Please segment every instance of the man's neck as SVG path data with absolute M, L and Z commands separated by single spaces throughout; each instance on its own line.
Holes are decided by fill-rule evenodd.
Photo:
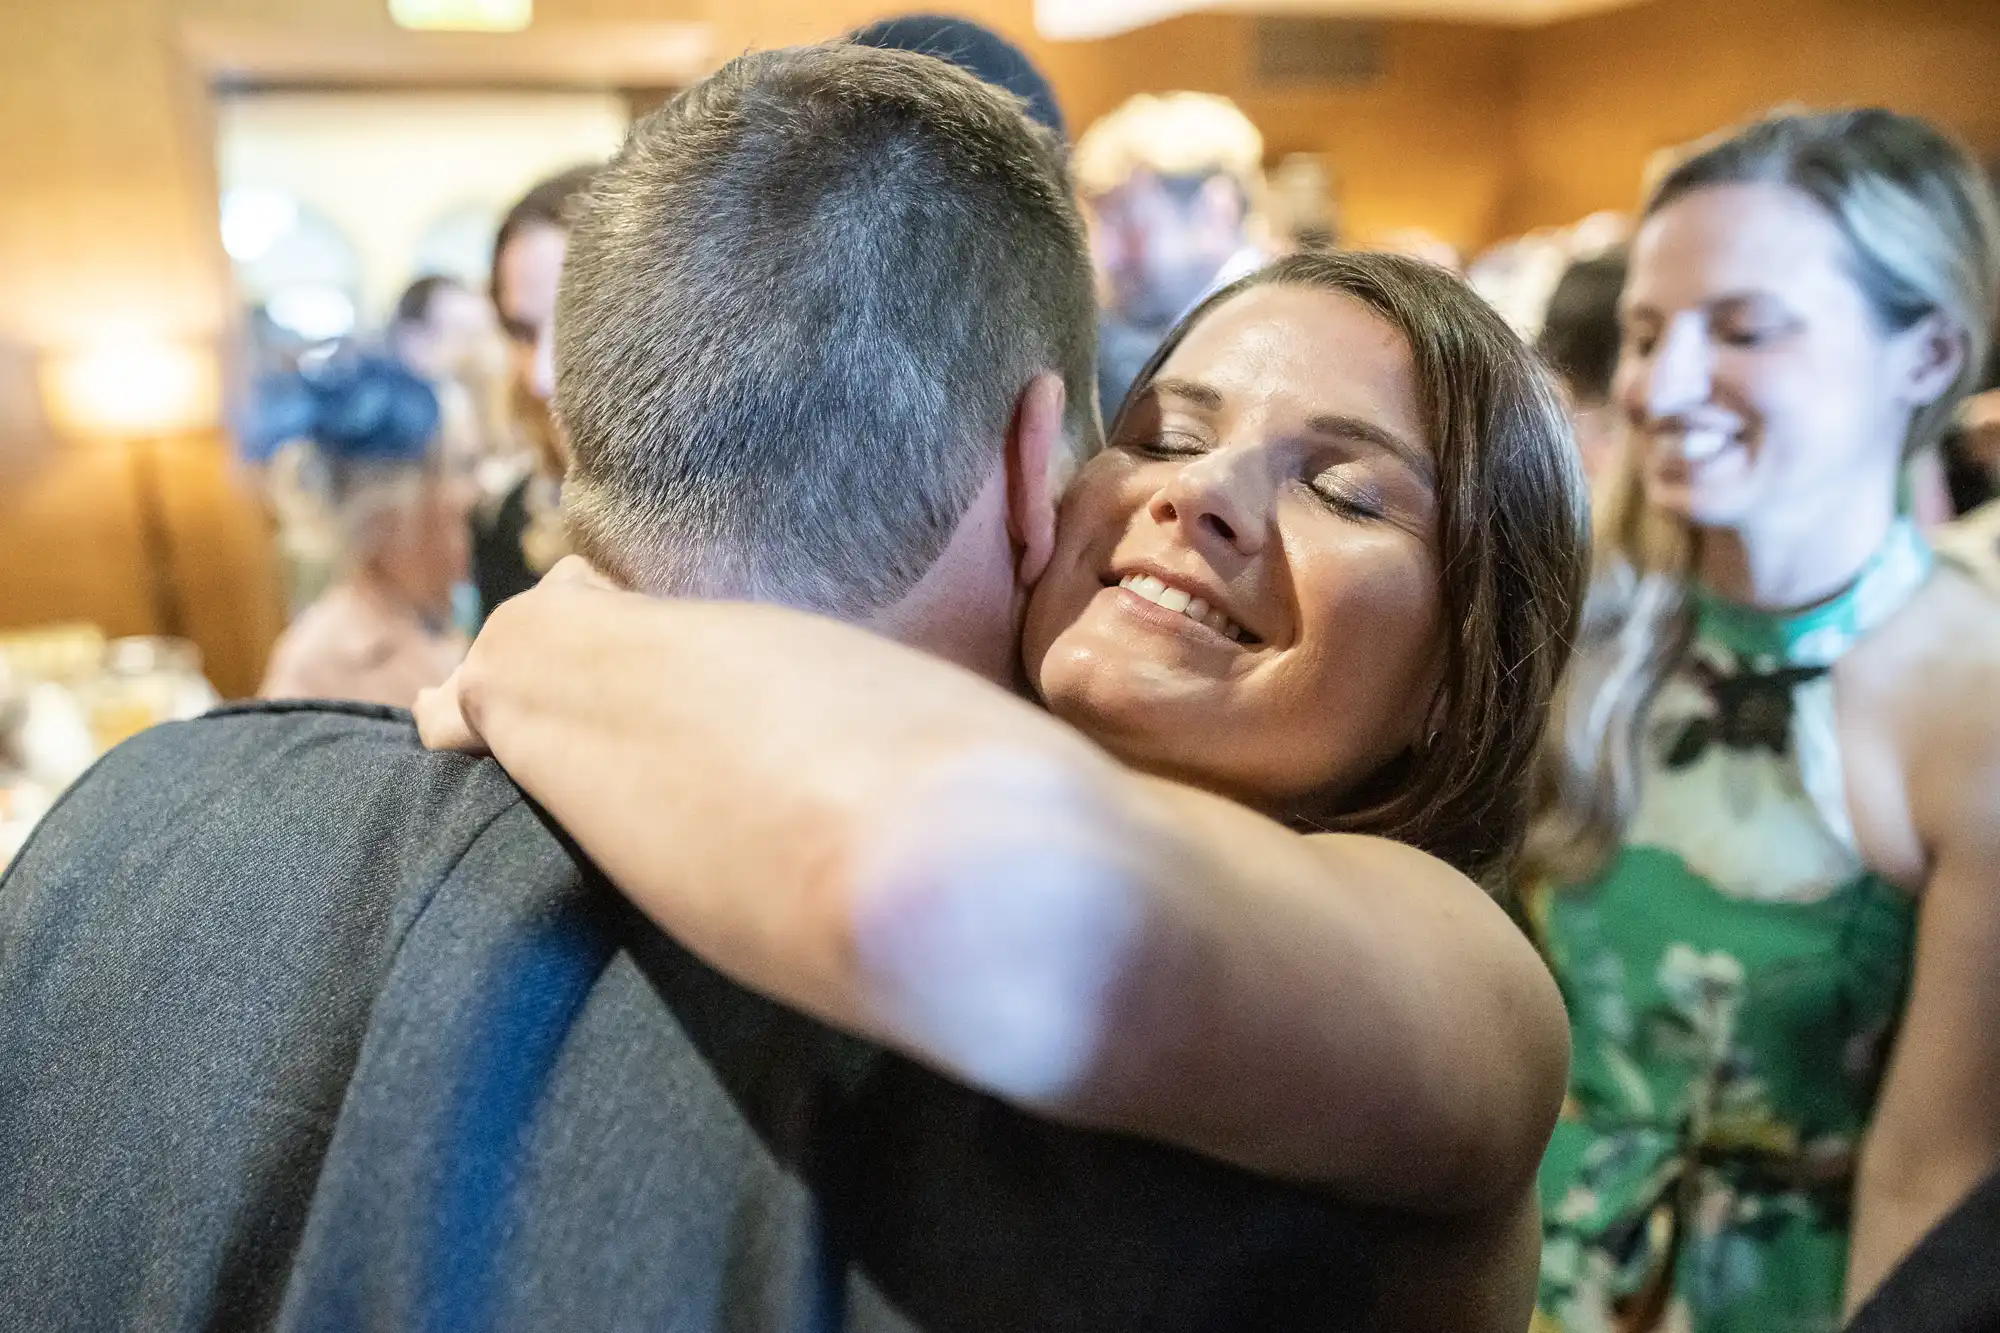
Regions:
M 946 548 L 923 575 L 898 601 L 862 618 L 859 623 L 883 635 L 963 667 L 1002 687 L 1015 688 L 1019 680 L 1019 637 L 1027 593 L 1016 582 L 1016 554 L 1006 517 L 1006 480 L 998 468 L 966 511 Z

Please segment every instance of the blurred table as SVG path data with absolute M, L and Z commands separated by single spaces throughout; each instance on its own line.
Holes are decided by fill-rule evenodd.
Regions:
M 94 625 L 67 624 L 0 634 L 0 867 L 7 863 L 57 797 L 103 753 L 134 734 L 158 723 L 200 715 L 220 700 L 202 674 L 198 649 L 186 640 L 167 638 L 106 638 Z

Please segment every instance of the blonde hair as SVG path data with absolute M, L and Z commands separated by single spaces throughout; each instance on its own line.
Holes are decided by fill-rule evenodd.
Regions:
M 1232 101 L 1219 95 L 1182 91 L 1159 94 L 1137 94 L 1091 125 L 1074 147 L 1071 165 L 1079 191 L 1087 198 L 1107 193 L 1141 170 L 1168 177 L 1195 178 L 1224 174 L 1234 179 L 1244 192 L 1247 210 L 1254 210 L 1262 200 L 1264 143 L 1260 131 Z
M 1852 275 L 1884 329 L 1902 331 L 1935 314 L 1963 340 L 1964 364 L 1950 388 L 1913 417 L 1904 445 L 1905 457 L 1935 443 L 1979 375 L 1990 346 L 2000 290 L 2000 225 L 1991 188 L 1971 154 L 1923 120 L 1874 108 L 1815 114 L 1774 114 L 1695 145 L 1673 164 L 1662 164 L 1644 213 L 1649 217 L 1699 189 L 1725 184 L 1770 183 L 1796 190 L 1818 204 L 1847 240 Z M 1689 588 L 1699 537 L 1686 522 L 1646 504 L 1636 451 L 1629 448 L 1596 504 L 1596 575 L 1585 605 L 1580 649 L 1546 745 L 1535 820 L 1523 864 L 1530 881 L 1577 882 L 1600 872 L 1622 839 L 1638 797 L 1640 745 L 1652 700 L 1688 649 L 1693 633 Z

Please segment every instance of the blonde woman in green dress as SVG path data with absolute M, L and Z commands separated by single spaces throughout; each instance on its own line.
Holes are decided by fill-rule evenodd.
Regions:
M 1996 222 L 1989 188 L 1966 153 L 1923 122 L 1881 111 L 1770 117 L 1698 147 L 1655 187 L 1632 252 L 1616 398 L 1631 436 L 1626 473 L 1600 505 L 1598 579 L 1553 748 L 1547 804 L 1531 844 L 1532 911 L 1570 1010 L 1574 1048 L 1570 1096 L 1541 1175 L 1545 1239 L 1538 1329 L 1575 1333 L 1662 1328 L 1712 1333 L 1831 1330 L 2000 1154 L 2000 604 L 1934 557 L 1897 502 L 1902 463 L 1934 442 L 1987 354 L 1996 305 Z

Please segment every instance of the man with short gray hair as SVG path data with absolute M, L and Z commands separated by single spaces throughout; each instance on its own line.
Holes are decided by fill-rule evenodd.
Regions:
M 1066 390 L 1062 427 L 1069 450 L 1094 449 L 1090 283 L 1059 144 L 971 78 L 940 80 L 926 62 L 854 48 L 838 63 L 813 49 L 735 63 L 653 118 L 596 182 L 593 209 L 574 230 L 559 315 L 558 403 L 573 457 L 564 500 L 579 552 L 632 588 L 683 595 L 751 595 L 852 618 L 900 599 L 935 563 L 995 464 L 1024 386 L 1052 369 Z

